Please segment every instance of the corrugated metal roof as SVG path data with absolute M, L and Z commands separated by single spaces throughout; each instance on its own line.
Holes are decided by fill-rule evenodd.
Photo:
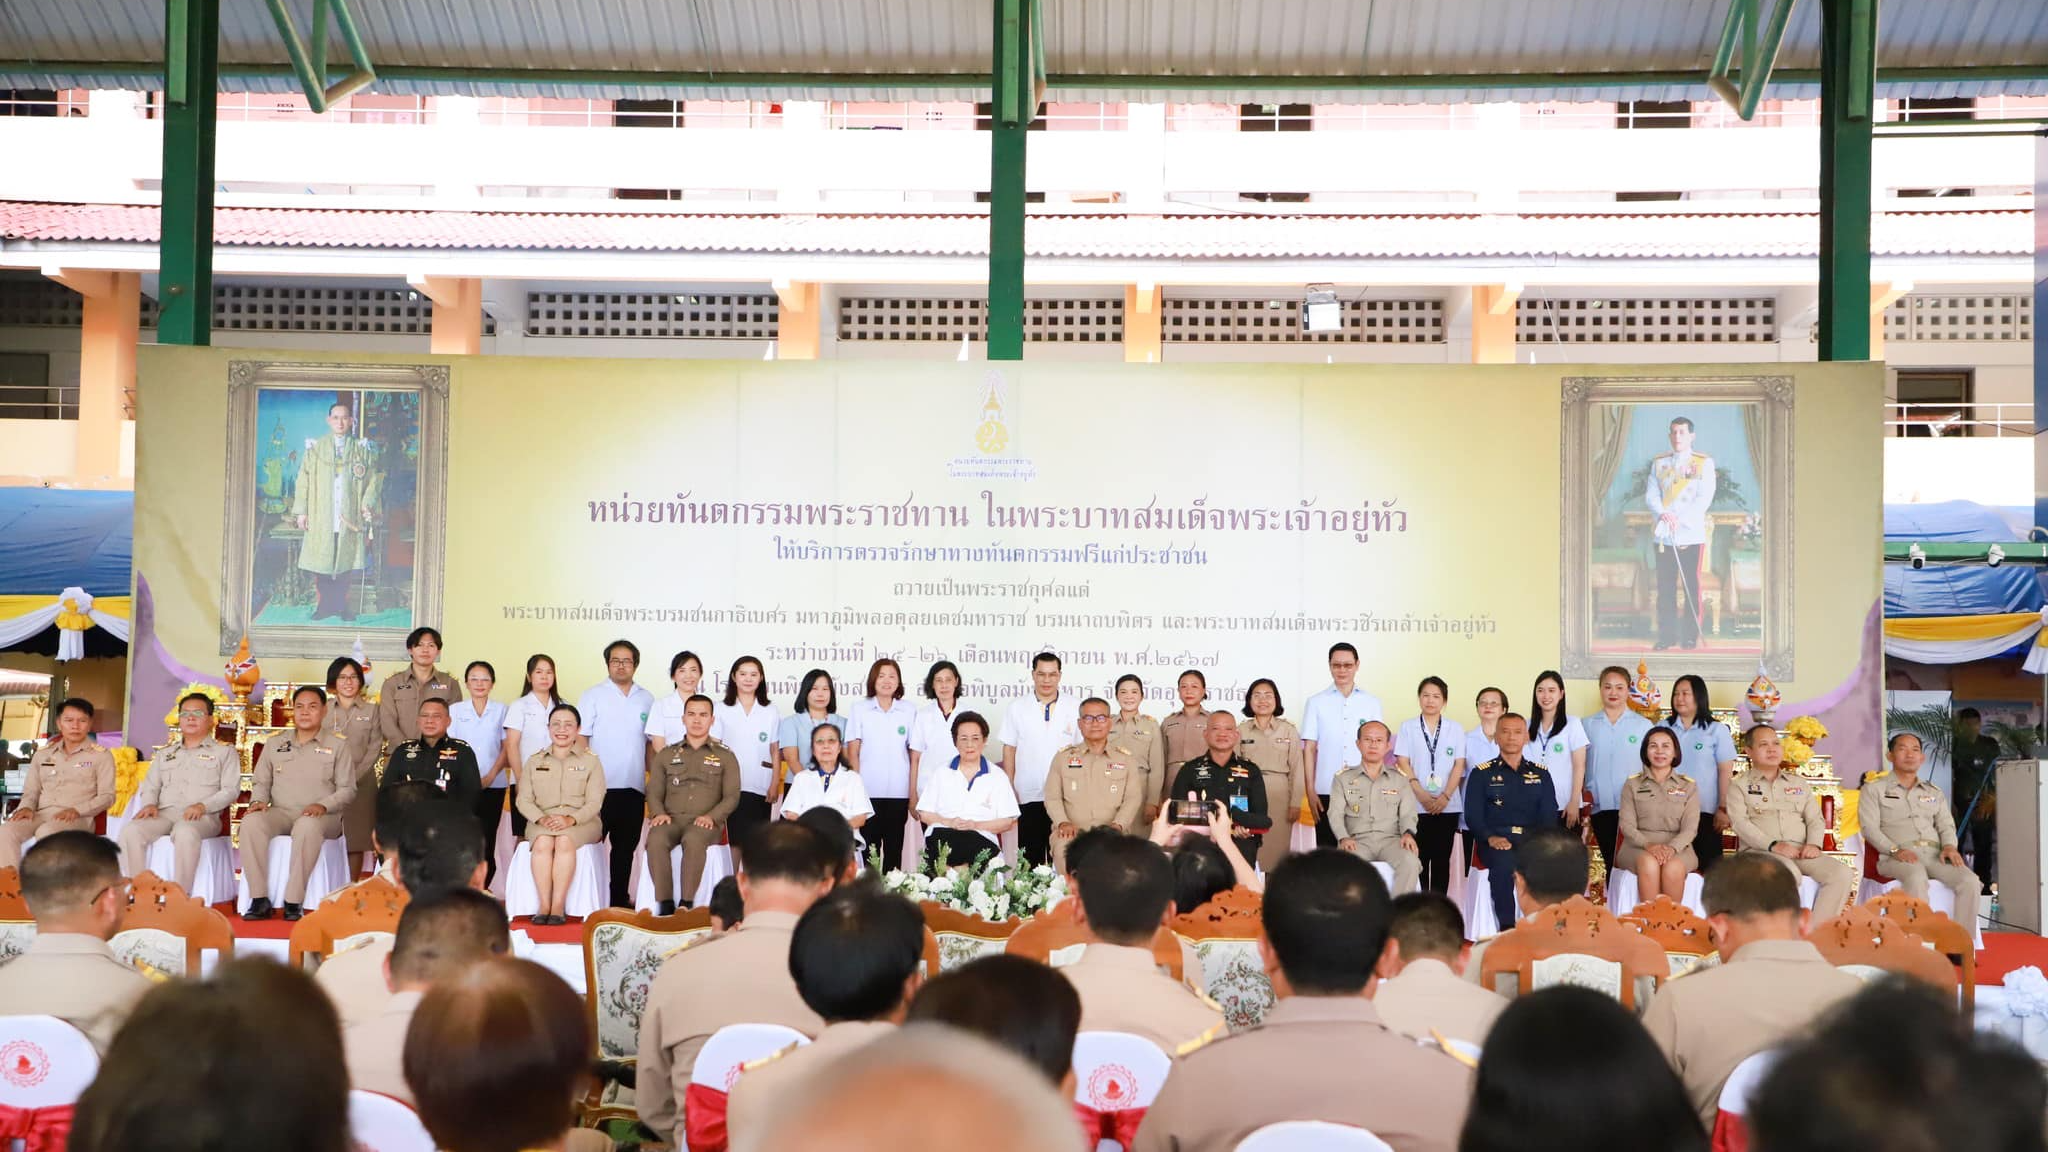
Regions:
M 1705 75 L 1728 0 L 1044 0 L 1047 67 L 1056 76 L 1358 76 L 1491 73 L 1662 72 Z M 511 5 L 473 0 L 354 0 L 368 50 L 379 67 L 749 73 L 982 75 L 988 71 L 993 33 L 989 0 L 555 0 Z M 0 60 L 44 62 L 0 71 L 0 87 L 152 87 L 161 80 L 140 71 L 114 75 L 66 73 L 62 63 L 151 62 L 163 58 L 163 0 L 0 3 Z M 1880 29 L 1880 66 L 1948 69 L 2048 65 L 2048 5 L 2038 0 L 1924 0 L 1886 5 Z M 376 90 L 396 92 L 783 99 L 974 99 L 979 86 L 868 88 L 799 83 L 731 89 L 704 85 L 680 90 L 578 77 L 572 82 L 511 83 L 439 78 L 387 79 Z M 1371 102 L 1705 97 L 1697 82 L 1616 87 L 1408 91 L 1245 89 L 1090 89 L 1078 83 L 1058 90 L 1071 99 Z M 286 59 L 263 0 L 222 0 L 222 65 L 279 67 Z M 1789 70 L 1818 67 L 1819 3 L 1807 2 L 1795 14 L 1778 66 Z M 1914 86 L 1911 95 L 2048 91 L 2048 81 L 1946 80 Z M 231 88 L 294 91 L 289 76 L 232 76 Z M 311 5 L 294 0 L 303 22 Z
M 1321 258 L 1416 260 L 1475 257 L 1525 260 L 1574 259 L 1812 258 L 1819 253 L 1818 216 L 1812 212 L 1717 212 L 1696 212 L 1289 216 L 1219 215 L 1041 215 L 1029 220 L 1026 249 L 1035 258 L 1223 260 Z M 236 207 L 216 210 L 216 243 L 226 247 L 372 250 L 669 252 L 977 257 L 987 254 L 988 221 L 977 215 L 825 215 L 515 212 L 494 213 Z M 2032 252 L 2031 211 L 1978 209 L 1881 213 L 1874 221 L 1872 252 L 1880 256 L 2016 257 Z M 152 206 L 0 202 L 0 245 L 20 241 L 154 244 L 158 238 L 158 211 Z

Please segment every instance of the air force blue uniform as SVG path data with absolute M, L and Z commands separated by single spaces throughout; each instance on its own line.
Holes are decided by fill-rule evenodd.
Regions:
M 1548 771 L 1524 757 L 1518 765 L 1511 765 L 1503 758 L 1493 759 L 1471 775 L 1465 796 L 1465 820 L 1483 866 L 1487 868 L 1496 917 L 1504 929 L 1518 920 L 1514 895 L 1515 849 L 1496 849 L 1487 842 L 1490 837 L 1502 837 L 1517 847 L 1529 833 L 1558 826 L 1559 814 L 1554 787 Z

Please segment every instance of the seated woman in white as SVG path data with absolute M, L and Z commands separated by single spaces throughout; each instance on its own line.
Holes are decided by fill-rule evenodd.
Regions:
M 860 773 L 849 769 L 842 762 L 842 734 L 836 722 L 828 720 L 817 725 L 811 732 L 811 752 L 805 767 L 788 781 L 780 809 L 781 818 L 795 819 L 811 808 L 825 806 L 839 810 L 854 830 L 857 841 L 864 843 L 860 829 L 875 812 Z
M 953 718 L 952 731 L 956 753 L 945 769 L 922 772 L 915 814 L 925 830 L 927 855 L 935 856 L 944 846 L 949 867 L 969 866 L 983 853 L 1000 852 L 1000 836 L 1015 826 L 1020 811 L 1010 779 L 983 755 L 989 732 L 987 721 L 975 712 L 961 711 Z
M 532 921 L 534 925 L 566 924 L 565 904 L 569 887 L 575 875 L 577 849 L 597 842 L 603 830 L 599 818 L 606 790 L 604 773 L 597 755 L 580 743 L 581 717 L 574 705 L 558 704 L 549 716 L 550 747 L 532 754 L 524 765 L 516 793 L 518 806 L 527 818 L 526 838 L 532 845 L 531 864 L 540 906 Z

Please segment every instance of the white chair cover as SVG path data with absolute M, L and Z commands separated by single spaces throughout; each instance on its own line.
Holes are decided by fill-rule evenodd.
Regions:
M 1618 869 L 1609 869 L 1607 885 L 1608 908 L 1617 915 L 1626 915 L 1641 903 L 1639 882 L 1634 872 Z M 1680 902 L 1690 911 L 1704 919 L 1703 890 L 1703 876 L 1696 871 L 1687 875 Z
M 1267 1125 L 1254 1131 L 1236 1145 L 1236 1152 L 1394 1152 L 1393 1147 L 1365 1129 L 1321 1121 L 1289 1121 Z
M 353 882 L 342 837 L 324 840 L 316 861 L 307 878 L 302 907 L 312 910 L 329 893 Z M 274 905 L 282 907 L 289 879 L 292 838 L 287 834 L 271 839 L 268 858 L 268 892 L 264 894 Z M 236 906 L 238 915 L 246 912 L 253 898 L 249 890 L 246 873 L 237 878 Z
M 1854 976 L 1865 983 L 1875 983 L 1885 980 L 1889 974 L 1886 970 L 1873 965 L 1854 964 L 1836 965 L 1838 971 L 1844 972 Z
M 577 848 L 575 869 L 564 902 L 565 915 L 585 917 L 609 905 L 609 851 L 605 841 L 600 841 Z M 506 873 L 506 910 L 508 917 L 532 916 L 539 911 L 539 898 L 532 871 L 532 850 L 530 842 L 522 841 L 515 850 Z
M 1776 1050 L 1766 1050 L 1744 1058 L 1731 1073 L 1720 1092 L 1717 1105 L 1719 1111 L 1738 1116 L 1746 1115 L 1750 1098 L 1761 1085 L 1777 1056 Z
M 698 907 L 708 903 L 713 889 L 719 881 L 734 874 L 732 851 L 728 845 L 712 845 L 707 849 L 704 871 L 697 890 L 692 896 L 692 904 Z M 657 906 L 644 843 L 634 857 L 633 886 L 635 909 L 639 911 L 654 911 Z M 679 845 L 670 851 L 671 891 L 680 893 L 682 868 L 682 849 Z
M 349 1092 L 349 1118 L 353 1152 L 435 1152 L 436 1144 L 413 1108 L 398 1099 L 362 1089 L 356 1089 Z
M 1929 877 L 1927 904 L 1935 911 L 1955 918 L 1955 893 L 1953 887 Z M 1881 881 L 1864 878 L 1859 881 L 1858 904 L 1901 889 L 1899 881 Z M 1974 945 L 1980 952 L 1984 947 L 1981 916 L 1978 923 L 1970 925 Z
M 202 840 L 193 886 L 189 893 L 210 906 L 236 899 L 238 895 L 235 848 L 228 837 L 222 836 Z M 145 868 L 166 880 L 174 880 L 176 868 L 175 846 L 169 834 L 152 841 L 146 857 Z M 314 904 L 309 885 L 308 905 Z
M 1620 963 L 1585 954 L 1564 953 L 1534 961 L 1531 967 L 1531 991 L 1557 985 L 1568 985 L 1586 988 L 1620 999 L 1623 987 L 1623 970 Z
M 796 1029 L 774 1024 L 738 1024 L 720 1028 L 708 1038 L 696 1057 L 691 1074 L 692 1083 L 728 1093 L 746 1063 L 766 1057 L 792 1044 L 806 1045 L 811 1041 Z
M 116 958 L 125 964 L 136 967 L 138 962 L 151 970 L 170 976 L 200 975 L 188 972 L 186 966 L 187 944 L 184 938 L 159 928 L 125 929 L 115 934 L 108 943 Z
M 1395 883 L 1395 873 L 1392 865 L 1382 861 L 1372 861 L 1373 866 L 1380 874 L 1390 893 Z
M 1810 877 L 1801 875 L 1797 883 L 1800 904 L 1803 909 L 1811 910 L 1817 896 L 1819 885 L 1817 881 Z
M 1106 1031 L 1084 1031 L 1077 1034 L 1072 1057 L 1076 1102 L 1104 1113 L 1150 1108 L 1171 1071 L 1171 1060 L 1154 1042 L 1130 1033 Z M 1097 1152 L 1121 1152 L 1123 1146 L 1112 1140 L 1101 1140 L 1096 1146 Z
M 1467 940 L 1478 941 L 1496 935 L 1513 924 L 1504 925 L 1499 921 L 1493 903 L 1489 881 L 1490 869 L 1475 868 L 1467 871 L 1464 892 L 1463 910 L 1465 914 Z
M 0 1105 L 21 1109 L 58 1107 L 73 1104 L 96 1076 L 99 1058 L 89 1039 L 74 1026 L 49 1015 L 0 1016 Z

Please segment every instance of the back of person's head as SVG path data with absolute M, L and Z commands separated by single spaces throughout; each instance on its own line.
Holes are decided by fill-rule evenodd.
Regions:
M 1077 901 L 1089 927 L 1095 936 L 1107 944 L 1148 947 L 1174 903 L 1174 872 L 1164 852 L 1150 841 L 1131 836 L 1119 835 L 1096 843 L 1073 872 Z
M 1361 994 L 1372 977 L 1385 945 L 1392 904 L 1385 882 L 1373 866 L 1355 855 L 1334 849 L 1324 849 L 1287 857 L 1268 877 L 1261 914 L 1264 937 L 1289 987 L 1295 994 L 1336 996 Z
M 575 1099 L 586 1087 L 594 1052 L 594 1036 L 581 998 L 550 970 L 529 961 L 499 957 L 470 967 L 431 987 L 415 1010 L 405 1043 L 402 1066 L 424 1125 L 444 1152 L 509 1152 L 555 1146 L 575 1121 Z
M 445 793 L 431 784 L 423 781 L 407 781 L 379 789 L 375 798 L 373 837 L 381 855 L 395 854 L 402 838 L 404 822 L 415 808 L 424 803 L 445 799 Z
M 898 1152 L 911 1148 L 971 1148 L 979 1152 L 1082 1152 L 1084 1143 L 1069 1100 L 1046 1083 L 1026 1060 L 978 1036 L 937 1024 L 914 1025 L 860 1049 L 859 1058 L 843 1062 L 785 1102 L 767 1123 L 736 1138 L 732 1152 Z
M 1077 992 L 1066 978 L 1044 964 L 1012 954 L 987 955 L 933 978 L 920 989 L 909 1010 L 907 1021 L 940 1023 L 977 1034 L 1026 1059 L 1054 1086 L 1061 1086 L 1071 1071 L 1072 1050 L 1082 1011 Z
M 1792 871 L 1770 853 L 1758 850 L 1746 850 L 1724 859 L 1706 875 L 1702 892 L 1702 904 L 1707 916 L 1725 915 L 1742 921 L 1762 917 L 1797 917 L 1800 907 L 1798 887 Z
M 1786 1048 L 1751 1100 L 1747 1118 L 1751 1148 L 1764 1152 L 2037 1152 L 2044 1148 L 2043 1117 L 2048 1111 L 2048 1083 L 2040 1064 L 2005 1037 L 1975 1030 L 1954 1004 L 1927 987 L 1892 978 L 1874 984 L 1832 1008 L 1804 1038 Z
M 791 939 L 787 964 L 803 1002 L 827 1022 L 888 1019 L 898 1013 L 908 998 L 923 958 L 924 920 L 917 906 L 872 884 L 842 887 L 815 902 L 799 919 Z
M 1222 850 L 1206 836 L 1186 836 L 1173 848 L 1170 858 L 1173 874 L 1173 902 L 1178 913 L 1189 913 L 1235 885 L 1235 874 Z
M 1389 934 L 1398 946 L 1399 956 L 1403 963 L 1424 959 L 1434 959 L 1451 964 L 1464 948 L 1464 920 L 1456 904 L 1443 894 L 1429 891 L 1417 891 L 1395 898 L 1391 904 Z
M 447 888 L 412 898 L 401 914 L 388 964 L 393 984 L 410 988 L 423 988 L 490 957 L 507 955 L 511 948 L 505 907 L 487 894 L 466 888 Z
M 1080 831 L 1067 845 L 1064 861 L 1070 879 L 1077 874 L 1087 856 L 1098 845 L 1126 835 L 1107 825 L 1098 825 Z
M 739 873 L 744 891 L 747 884 L 777 881 L 803 886 L 819 885 L 836 877 L 841 859 L 825 838 L 811 828 L 793 821 L 778 821 L 758 826 L 746 837 L 742 848 Z
M 79 915 L 122 879 L 119 849 L 110 841 L 85 830 L 68 830 L 42 837 L 21 859 L 19 874 L 22 895 L 32 916 L 41 922 Z
M 798 824 L 815 832 L 828 846 L 834 859 L 838 862 L 837 875 L 844 879 L 859 872 L 859 844 L 854 830 L 843 813 L 832 807 L 820 804 L 809 808 L 796 819 Z
M 1611 996 L 1578 987 L 1556 986 L 1518 997 L 1500 1014 L 1489 1033 L 1474 1079 L 1474 1091 L 1457 1148 L 1462 1152 L 1706 1152 L 1708 1140 L 1684 1086 L 1641 1024 Z M 1587 1085 L 1599 1085 L 1597 1105 L 1586 1098 Z
M 452 888 L 472 887 L 478 879 L 484 864 L 484 843 L 474 814 L 453 800 L 437 799 L 415 804 L 400 823 L 398 854 L 398 880 L 412 897 Z
M 246 1148 L 273 1152 L 345 1152 L 349 1147 L 348 1086 L 337 1012 L 309 975 L 265 959 L 226 961 L 204 980 L 177 979 L 154 986 L 138 1003 L 110 1046 L 94 1081 L 79 1100 L 68 1148 L 85 1152 L 236 1152 Z
M 1579 838 L 1560 829 L 1543 829 L 1530 834 L 1516 846 L 1516 871 L 1536 906 L 1549 906 L 1584 893 L 1589 880 L 1590 860 L 1586 846 Z
M 716 882 L 706 907 L 721 930 L 729 929 L 743 921 L 744 907 L 736 876 L 727 876 Z

